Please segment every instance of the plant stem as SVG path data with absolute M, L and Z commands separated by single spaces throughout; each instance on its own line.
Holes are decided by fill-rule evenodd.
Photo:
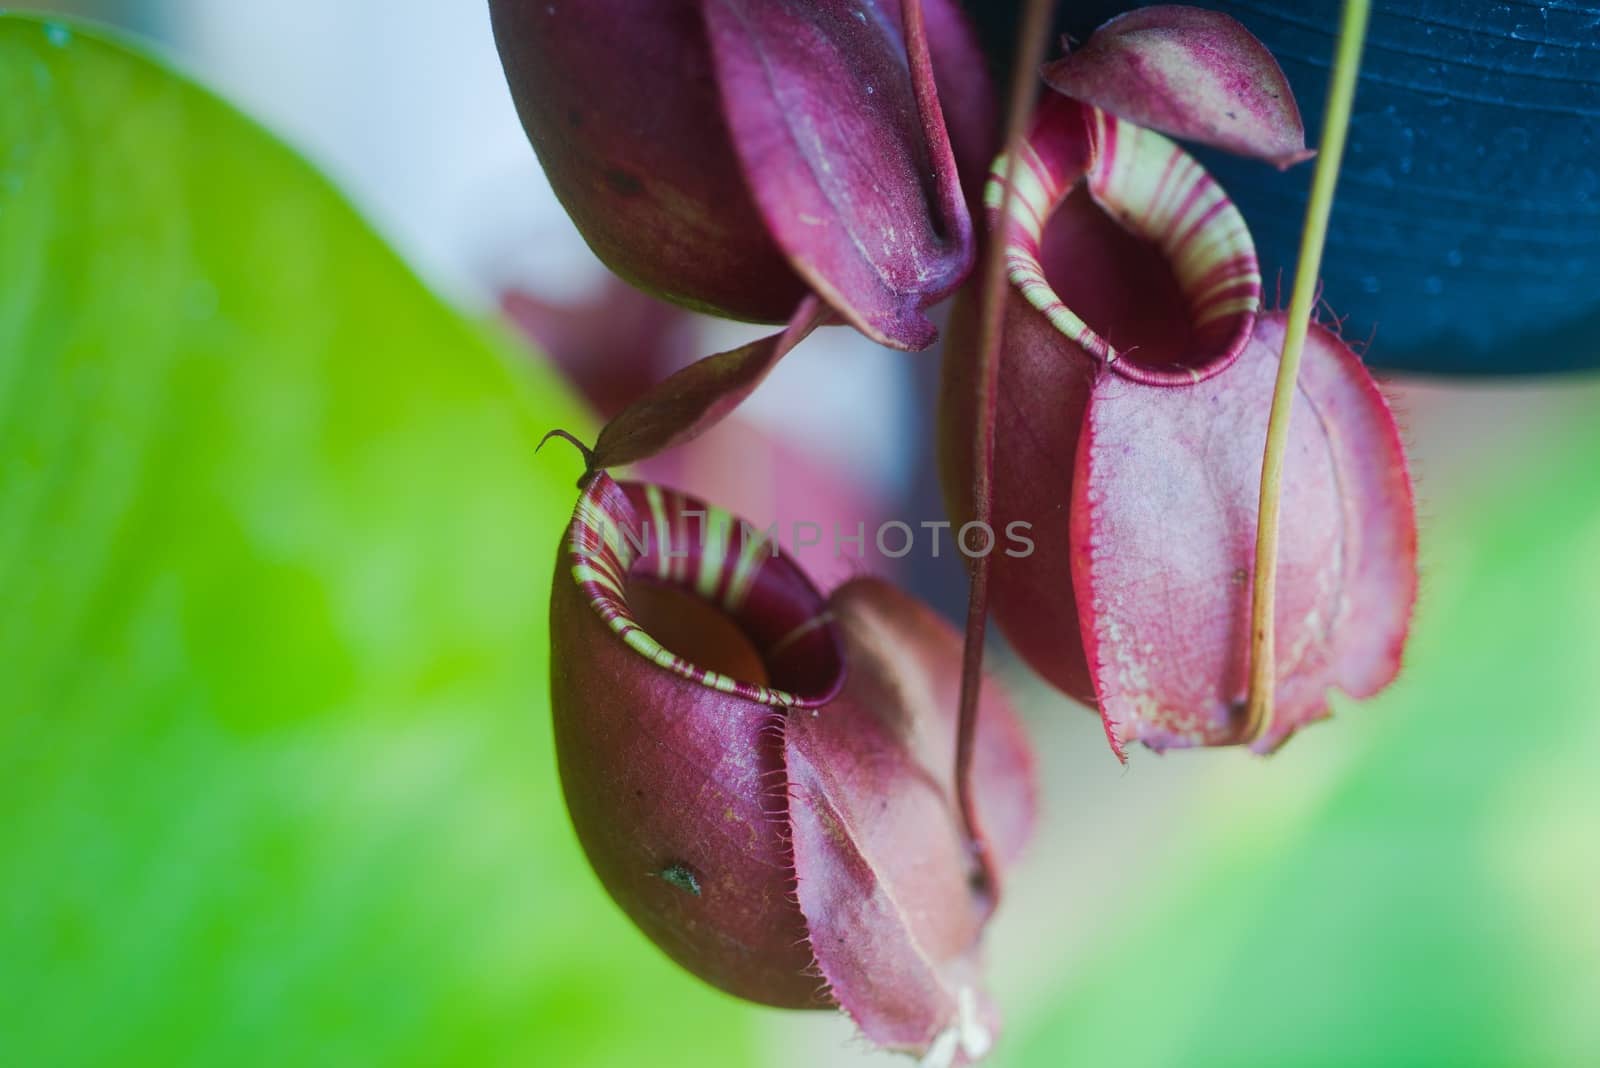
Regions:
M 1038 71 L 1045 58 L 1054 6 L 1051 0 L 1028 0 L 1019 29 L 1006 116 L 1005 154 L 1006 179 L 995 232 L 990 234 L 980 277 L 979 305 L 977 421 L 974 438 L 974 522 L 992 526 L 992 484 L 996 404 L 1007 280 L 1005 249 L 1019 156 L 1038 89 Z M 988 609 L 990 562 L 988 552 L 972 559 L 963 655 L 955 772 L 960 812 L 968 844 L 976 864 L 975 887 L 993 902 L 999 885 L 979 831 L 973 792 L 972 773 Z
M 1346 0 L 1324 121 L 1323 132 L 1309 200 L 1265 444 L 1261 482 L 1252 597 L 1251 664 L 1245 738 L 1252 743 L 1267 736 L 1274 725 L 1276 679 L 1275 606 L 1283 468 L 1297 379 L 1315 297 L 1333 200 L 1346 141 L 1369 15 L 1369 0 Z

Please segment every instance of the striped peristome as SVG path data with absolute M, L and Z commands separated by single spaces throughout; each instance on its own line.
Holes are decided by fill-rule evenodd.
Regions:
M 880 1045 L 908 1051 L 943 1050 L 947 1032 L 980 1045 L 997 1025 L 979 984 L 981 940 L 991 901 L 975 884 L 974 842 L 954 805 L 961 636 L 930 608 L 877 578 L 851 579 L 825 598 L 766 536 L 687 496 L 588 474 L 573 522 L 558 552 L 551 602 L 550 686 L 557 769 L 574 830 L 600 882 L 641 931 L 682 967 L 728 993 L 782 1009 L 841 1007 Z M 983 686 L 972 763 L 977 847 L 999 870 L 1016 859 L 1033 823 L 1033 762 L 1021 727 L 1001 692 Z M 711 674 L 661 648 L 663 641 L 731 664 L 750 662 L 704 609 L 719 608 L 760 653 L 770 689 Z M 658 597 L 663 582 L 682 597 Z
M 1252 239 L 1240 213 L 1201 165 L 1168 138 L 1088 105 L 1051 94 L 1040 106 L 1015 168 L 1006 250 L 1011 284 L 1062 333 L 1092 356 L 1130 379 L 1156 384 L 1186 384 L 1202 380 L 1231 364 L 1248 340 L 1261 300 L 1261 277 Z M 1044 274 L 1041 249 L 1050 216 L 1082 180 L 1096 202 L 1130 232 L 1154 245 L 1169 265 L 1187 306 L 1195 350 L 1180 368 L 1134 363 L 1066 306 Z M 1003 204 L 1010 157 L 1004 154 L 993 164 L 985 202 L 994 216 Z
M 819 595 L 791 561 L 780 555 L 774 538 L 723 510 L 654 484 L 618 483 L 600 471 L 591 478 L 577 504 L 566 545 L 572 576 L 587 603 L 630 648 L 659 666 L 712 689 L 774 707 L 814 707 L 819 698 L 743 681 L 692 663 L 667 649 L 641 626 L 628 607 L 627 586 L 629 577 L 647 577 L 696 595 L 734 619 L 768 659 L 788 650 L 810 633 L 824 631 L 827 620 Z

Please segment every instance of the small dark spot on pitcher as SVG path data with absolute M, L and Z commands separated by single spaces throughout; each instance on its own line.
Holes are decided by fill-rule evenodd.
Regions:
M 618 168 L 609 168 L 603 172 L 603 178 L 609 188 L 618 195 L 625 197 L 636 197 L 644 193 L 644 186 L 638 177 L 628 171 Z

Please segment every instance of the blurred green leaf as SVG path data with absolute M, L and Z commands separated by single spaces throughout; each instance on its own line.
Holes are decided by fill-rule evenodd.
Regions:
M 1463 497 L 1428 515 L 1424 594 L 1405 676 L 1383 699 L 1341 712 L 1269 761 L 1219 763 L 1195 810 L 1172 815 L 1192 824 L 1183 847 L 1154 866 L 1146 886 L 1102 917 L 1099 945 L 1042 1004 L 1030 1031 L 1016 1031 L 1000 1062 L 1011 1065 L 1226 1066 L 1377 1065 L 1592 1066 L 1600 1062 L 1600 669 L 1600 496 L 1594 491 L 1600 445 L 1587 422 L 1546 425 L 1542 440 Z
M 585 427 L 585 417 L 552 377 L 433 298 L 307 165 L 227 107 L 146 59 L 67 26 L 5 16 L 0 19 L 0 742 L 0 1062 L 9 1065 L 611 1065 L 740 1062 L 748 1049 L 747 1010 L 685 979 L 621 920 L 581 861 L 561 807 L 549 738 L 544 615 L 555 544 L 573 498 L 574 460 L 533 446 L 550 426 Z

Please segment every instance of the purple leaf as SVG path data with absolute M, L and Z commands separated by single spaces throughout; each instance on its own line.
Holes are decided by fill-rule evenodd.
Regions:
M 1165 5 L 1138 9 L 1112 19 L 1097 30 L 1083 46 L 1045 68 L 1044 78 L 1058 92 L 1140 126 L 1265 160 L 1285 168 L 1315 154 L 1306 149 L 1304 127 L 1291 89 L 1273 55 L 1237 21 L 1222 13 L 1187 6 Z
M 961 640 L 954 630 L 923 604 L 876 580 L 858 580 L 836 591 L 829 604 L 844 643 L 850 674 L 838 699 L 815 713 L 792 716 L 784 734 L 799 899 L 819 966 L 833 995 L 875 1044 L 923 1055 L 943 1044 L 976 1058 L 986 1048 L 997 1026 L 981 980 L 980 939 L 993 902 L 973 888 L 974 862 L 965 845 L 953 780 Z M 1034 808 L 1032 759 L 1023 731 L 1002 694 L 991 684 L 985 687 L 974 765 L 980 829 L 1001 869 L 1016 859 L 1030 833 Z
M 1071 510 L 1074 583 L 1086 652 L 1112 744 L 1140 741 L 1153 748 L 1240 743 L 1248 675 L 1250 600 L 1263 443 L 1284 329 L 1281 314 L 1259 318 L 1250 345 L 1228 371 L 1189 388 L 1158 388 L 1105 380 L 1094 388 L 1077 454 Z M 1302 725 L 1327 715 L 1327 692 L 1335 686 L 1358 698 L 1378 692 L 1397 674 L 1417 588 L 1415 515 L 1404 453 L 1393 417 L 1366 369 L 1338 337 L 1315 325 L 1308 336 L 1286 456 L 1276 611 L 1278 685 L 1273 729 L 1253 747 L 1270 752 Z
M 782 332 L 729 351 L 705 357 L 659 382 L 610 421 L 601 431 L 593 453 L 592 467 L 609 468 L 637 462 L 694 438 L 729 414 L 761 384 L 779 360 L 815 329 L 829 314 L 816 297 L 805 298 L 787 328 Z
M 909 33 L 889 0 L 707 0 L 704 13 L 727 122 L 751 192 L 772 234 L 803 278 L 850 323 L 880 343 L 907 349 L 927 348 L 937 334 L 922 309 L 951 292 L 969 272 L 974 254 L 971 225 L 944 125 L 925 33 Z

